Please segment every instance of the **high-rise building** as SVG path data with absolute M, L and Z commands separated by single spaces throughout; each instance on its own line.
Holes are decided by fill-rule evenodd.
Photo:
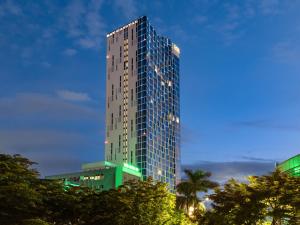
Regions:
M 146 16 L 144 16 L 112 32 L 107 34 L 106 77 L 106 127 L 105 160 L 118 164 L 126 163 L 130 165 L 137 166 L 140 170 L 144 179 L 150 175 L 153 179 L 169 183 L 169 187 L 173 191 L 180 174 L 180 126 L 179 61 L 180 49 L 168 38 L 158 35 Z

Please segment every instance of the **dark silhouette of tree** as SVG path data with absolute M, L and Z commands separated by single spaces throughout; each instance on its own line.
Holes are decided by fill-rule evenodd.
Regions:
M 177 190 L 178 194 L 177 199 L 177 206 L 182 209 L 187 213 L 188 213 L 190 207 L 198 208 L 197 207 L 200 201 L 198 194 L 200 192 L 206 192 L 210 189 L 217 187 L 218 185 L 217 183 L 210 180 L 209 181 L 209 177 L 212 175 L 208 172 L 206 172 L 199 170 L 194 171 L 187 169 L 185 170 L 184 170 L 186 177 L 186 179 L 182 180 L 182 182 L 177 185 Z

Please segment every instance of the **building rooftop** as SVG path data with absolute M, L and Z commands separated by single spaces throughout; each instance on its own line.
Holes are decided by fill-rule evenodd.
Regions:
M 297 155 L 292 157 L 286 160 L 278 165 L 278 168 L 284 172 L 286 172 L 294 176 L 300 177 L 300 154 Z

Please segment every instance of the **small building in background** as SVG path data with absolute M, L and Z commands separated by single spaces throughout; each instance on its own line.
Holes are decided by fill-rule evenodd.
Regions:
M 278 168 L 283 172 L 285 172 L 293 176 L 300 177 L 300 154 L 299 154 L 295 156 L 291 158 L 290 158 L 283 162 L 278 165 Z
M 66 188 L 80 186 L 88 187 L 94 190 L 98 191 L 102 191 L 117 188 L 125 182 L 131 180 L 140 180 L 142 176 L 138 168 L 131 165 L 125 163 L 122 165 L 117 165 L 110 162 L 104 161 L 99 162 L 89 163 L 82 165 L 82 171 L 78 172 L 70 173 L 48 176 L 46 176 L 46 179 L 50 179 L 61 180 L 63 181 Z

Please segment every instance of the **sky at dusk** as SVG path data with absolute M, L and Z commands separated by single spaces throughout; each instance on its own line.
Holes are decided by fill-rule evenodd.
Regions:
M 0 153 L 19 153 L 39 163 L 39 168 L 43 175 L 80 170 L 80 164 L 104 159 L 105 83 L 105 43 L 107 33 L 145 14 L 158 32 L 168 37 L 181 48 L 180 68 L 181 84 L 181 121 L 182 135 L 181 154 L 183 167 L 199 168 L 212 171 L 215 179 L 221 181 L 232 176 L 239 178 L 251 174 L 260 174 L 273 170 L 275 162 L 282 161 L 300 152 L 300 0 L 235 0 L 139 1 L 132 0 L 66 1 L 57 0 L 31 1 L 16 1 L 0 0 Z

